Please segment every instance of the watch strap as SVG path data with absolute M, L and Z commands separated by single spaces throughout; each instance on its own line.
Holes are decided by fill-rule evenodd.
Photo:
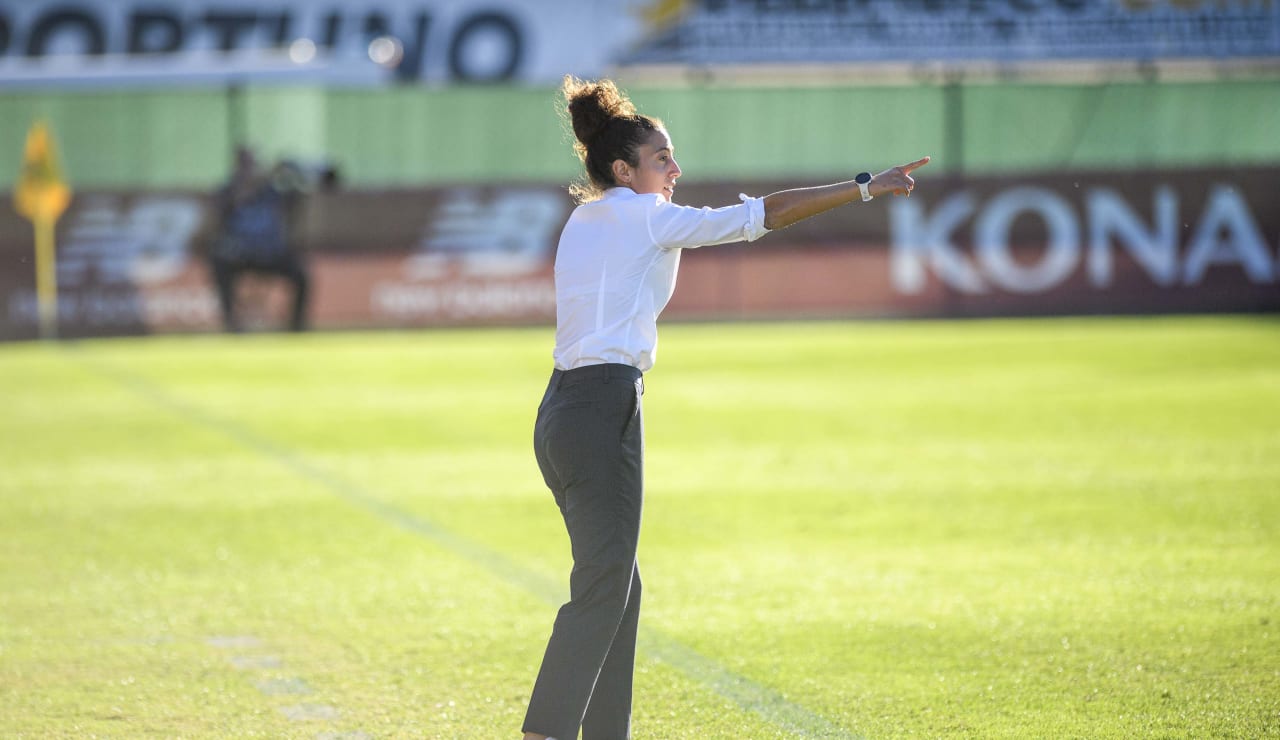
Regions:
M 861 194 L 862 201 L 865 202 L 872 200 L 873 198 L 869 191 L 869 185 L 872 179 L 870 173 L 864 172 L 858 174 L 855 179 Z

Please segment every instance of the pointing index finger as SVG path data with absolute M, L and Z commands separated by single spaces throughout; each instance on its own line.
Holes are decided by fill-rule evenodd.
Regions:
M 918 160 L 909 164 L 902 166 L 901 169 L 905 174 L 909 174 L 913 171 L 929 163 L 931 159 L 931 156 L 926 156 Z

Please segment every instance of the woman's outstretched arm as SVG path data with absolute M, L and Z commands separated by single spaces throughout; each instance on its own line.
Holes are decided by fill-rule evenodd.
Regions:
M 861 198 L 860 190 L 853 180 L 828 185 L 780 191 L 764 197 L 765 217 L 764 226 L 771 230 L 780 229 L 810 217 Z M 895 195 L 909 195 L 915 183 L 910 173 L 930 162 L 930 157 L 926 156 L 914 162 L 889 169 L 874 175 L 868 187 L 871 195 L 875 196 L 891 193 Z

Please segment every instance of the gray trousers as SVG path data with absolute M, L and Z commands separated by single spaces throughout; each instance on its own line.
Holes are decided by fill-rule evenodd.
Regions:
M 643 382 L 640 370 L 626 365 L 606 364 L 553 372 L 537 416 L 534 437 L 536 460 L 561 512 L 569 535 L 573 560 L 570 578 L 570 600 L 559 609 L 522 729 L 564 740 L 576 740 L 581 727 L 583 740 L 626 740 L 630 735 L 631 697 L 641 586 L 636 557 L 643 498 L 643 432 L 641 406 Z

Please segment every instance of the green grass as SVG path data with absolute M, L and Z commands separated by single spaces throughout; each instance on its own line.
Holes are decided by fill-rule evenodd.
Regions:
M 638 740 L 789 737 L 789 717 L 855 737 L 1259 737 L 1280 734 L 1280 322 L 1273 318 L 1193 318 L 664 326 L 659 365 L 646 379 L 647 499 L 640 555 L 646 586 L 633 734 Z M 291 336 L 182 337 L 0 346 L 0 737 L 356 737 L 515 738 L 556 606 L 567 587 L 568 541 L 530 453 L 532 419 L 550 365 L 549 329 Z

